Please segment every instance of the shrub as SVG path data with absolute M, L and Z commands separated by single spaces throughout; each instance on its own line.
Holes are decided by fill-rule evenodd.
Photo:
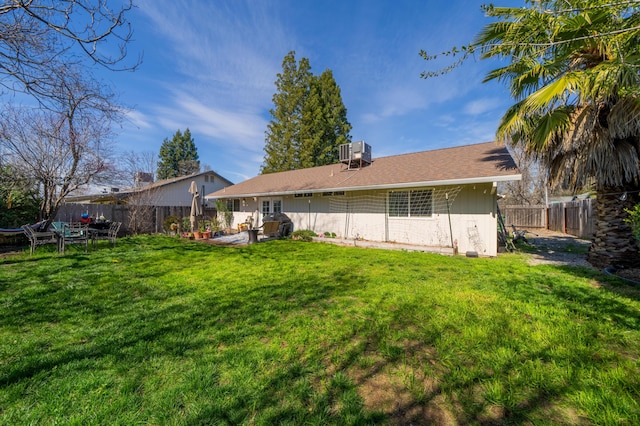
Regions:
M 171 227 L 172 224 L 178 224 L 180 223 L 180 219 L 175 216 L 171 215 L 172 216 L 167 216 L 163 221 L 163 229 L 167 232 L 172 230 Z
M 296 240 L 306 241 L 308 242 L 312 241 L 312 238 L 317 236 L 317 235 L 314 231 L 310 230 L 297 230 L 292 233 L 292 238 Z
M 625 219 L 625 222 L 629 224 L 632 228 L 633 234 L 636 240 L 640 241 L 640 204 L 636 204 L 632 209 L 624 209 L 629 215 L 629 217 Z

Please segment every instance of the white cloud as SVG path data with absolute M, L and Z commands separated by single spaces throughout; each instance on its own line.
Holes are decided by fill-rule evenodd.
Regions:
M 285 34 L 272 6 L 255 2 L 247 3 L 238 1 L 228 4 L 217 2 L 206 2 L 190 3 L 189 12 L 185 14 L 183 2 L 167 1 L 155 1 L 144 6 L 144 11 L 151 19 L 162 37 L 171 41 L 171 53 L 166 55 L 177 63 L 178 72 L 189 77 L 179 85 L 189 91 L 196 92 L 200 98 L 208 93 L 221 104 L 234 106 L 263 104 L 269 101 L 274 88 L 273 82 L 280 67 L 281 55 L 273 55 L 273 51 L 284 50 L 292 37 Z
M 192 134 L 197 134 L 206 140 L 211 140 L 212 143 L 221 145 L 226 144 L 228 150 L 231 146 L 245 149 L 254 150 L 261 148 L 264 140 L 264 131 L 267 122 L 258 114 L 222 109 L 216 106 L 208 105 L 203 102 L 188 95 L 180 94 L 176 94 L 170 105 L 157 108 L 157 118 L 160 125 L 168 129 L 184 129 L 188 127 Z
M 128 122 L 135 127 L 139 129 L 147 129 L 152 127 L 149 121 L 149 117 L 148 117 L 139 111 L 133 110 L 129 110 L 125 115 Z
M 495 98 L 484 98 L 482 99 L 477 99 L 467 103 L 466 104 L 463 109 L 463 112 L 468 115 L 474 115 L 472 116 L 480 115 L 493 110 L 499 107 L 503 104 L 503 100 Z

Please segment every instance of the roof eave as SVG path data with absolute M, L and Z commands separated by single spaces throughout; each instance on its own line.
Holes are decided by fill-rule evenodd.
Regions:
M 483 177 L 432 181 L 414 182 L 391 184 L 385 184 L 358 186 L 328 188 L 314 189 L 300 189 L 285 191 L 265 192 L 243 193 L 228 195 L 220 195 L 212 196 L 208 195 L 203 198 L 207 199 L 239 198 L 248 197 L 264 197 L 290 195 L 305 193 L 317 193 L 341 191 L 358 191 L 388 189 L 397 189 L 418 187 L 431 186 L 437 186 L 460 185 L 501 182 L 510 181 L 517 181 L 522 179 L 522 174 L 515 174 L 513 175 L 507 175 Z

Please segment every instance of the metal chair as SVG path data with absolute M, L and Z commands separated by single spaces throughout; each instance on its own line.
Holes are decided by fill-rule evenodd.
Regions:
M 91 235 L 92 245 L 94 245 L 96 240 L 106 240 L 111 241 L 115 248 L 117 235 L 121 226 L 121 222 L 112 222 L 107 229 L 95 230 L 91 230 Z
M 59 236 L 54 232 L 47 231 L 41 232 L 34 229 L 29 225 L 23 225 L 22 228 L 30 243 L 30 254 L 33 254 L 37 246 L 41 245 L 52 244 L 57 244 L 59 252 L 60 248 L 59 241 Z
M 85 252 L 88 252 L 88 243 L 90 236 L 88 228 L 88 224 L 76 223 L 71 223 L 69 224 L 65 224 L 63 230 L 61 234 L 61 240 L 60 249 L 61 253 L 65 253 L 65 246 L 69 244 L 85 244 Z

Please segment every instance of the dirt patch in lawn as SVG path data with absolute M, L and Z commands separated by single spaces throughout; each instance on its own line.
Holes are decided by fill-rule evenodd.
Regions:
M 369 351 L 365 356 L 368 361 L 366 366 L 356 366 L 350 370 L 349 375 L 358 387 L 358 391 L 364 402 L 366 411 L 380 412 L 384 414 L 390 425 L 425 425 L 429 424 L 448 425 L 457 425 L 456 417 L 450 409 L 446 398 L 441 392 L 439 383 L 435 349 L 427 347 L 417 342 L 402 342 L 405 355 L 401 357 L 402 361 L 389 361 L 375 351 Z

